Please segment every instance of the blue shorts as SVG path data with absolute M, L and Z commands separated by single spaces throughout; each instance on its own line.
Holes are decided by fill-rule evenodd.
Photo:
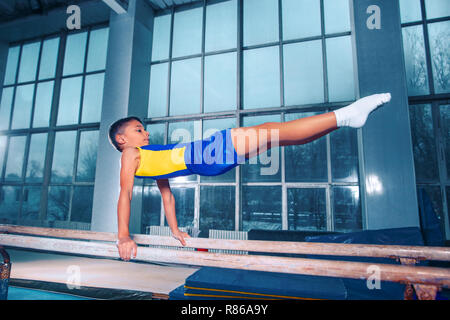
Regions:
M 230 132 L 230 128 L 217 132 L 207 139 L 194 141 L 186 144 L 186 148 L 184 158 L 187 169 L 193 174 L 208 176 L 220 175 L 230 170 L 240 164 L 245 163 L 245 156 L 238 156 L 233 145 Z

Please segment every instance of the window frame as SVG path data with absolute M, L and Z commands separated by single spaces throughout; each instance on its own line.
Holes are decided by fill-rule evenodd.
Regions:
M 420 181 L 416 180 L 417 187 L 439 187 L 442 204 L 442 210 L 445 235 L 446 239 L 450 239 L 450 209 L 448 201 L 450 197 L 447 193 L 447 190 L 450 186 L 450 177 L 447 177 L 445 153 L 445 145 L 444 136 L 440 122 L 440 113 L 439 109 L 441 105 L 450 104 L 450 93 L 442 93 L 436 94 L 435 90 L 430 43 L 428 28 L 428 24 L 450 21 L 450 16 L 428 19 L 426 13 L 426 9 L 425 0 L 419 0 L 421 9 L 421 19 L 411 22 L 400 23 L 402 28 L 413 26 L 421 26 L 423 31 L 424 39 L 425 57 L 427 68 L 427 74 L 429 90 L 430 94 L 424 95 L 408 96 L 408 103 L 410 108 L 416 105 L 428 104 L 431 105 L 434 139 L 436 146 L 436 153 L 438 176 L 436 180 Z
M 72 199 L 76 187 L 83 186 L 94 187 L 94 180 L 88 182 L 76 181 L 76 177 L 80 142 L 80 136 L 83 131 L 99 131 L 101 119 L 97 122 L 87 123 L 81 123 L 85 78 L 92 74 L 105 73 L 107 68 L 93 71 L 86 72 L 89 47 L 89 38 L 91 31 L 109 27 L 109 23 L 100 23 L 87 26 L 74 32 L 65 30 L 59 32 L 9 43 L 9 48 L 20 46 L 19 54 L 14 83 L 1 86 L 2 90 L 13 86 L 14 90 L 8 126 L 5 130 L 0 130 L 0 135 L 6 137 L 6 145 L 3 163 L 0 169 L 0 188 L 11 186 L 20 188 L 20 201 L 17 215 L 13 220 L 20 224 L 42 226 L 54 226 L 77 229 L 90 229 L 90 223 L 71 221 Z M 56 132 L 75 131 L 76 137 L 72 181 L 65 183 L 51 181 L 53 156 Z M 82 86 L 80 94 L 80 106 L 77 124 L 57 125 L 57 118 L 62 80 L 67 78 L 82 76 Z M 63 69 L 67 36 L 73 34 L 87 31 L 87 37 L 83 71 L 80 73 L 63 76 Z M 43 165 L 43 179 L 38 182 L 30 182 L 26 180 L 26 174 L 32 135 L 38 133 L 47 133 L 47 144 L 45 148 L 45 159 Z M 29 127 L 18 129 L 11 129 L 14 110 L 16 87 L 34 83 L 33 99 Z M 70 204 L 67 220 L 61 221 L 49 221 L 47 212 L 50 187 L 58 186 L 70 186 Z M 4 177 L 6 169 L 10 140 L 14 136 L 26 136 L 22 170 L 22 177 L 20 181 L 6 181 Z M 42 127 L 33 127 L 33 121 L 35 110 L 35 102 L 38 83 L 53 81 L 53 88 L 48 126 Z M 40 48 L 34 80 L 20 83 L 18 81 L 23 44 L 40 41 Z M 51 78 L 39 79 L 40 68 L 44 40 L 59 38 L 59 44 L 56 59 L 55 75 Z M 29 220 L 23 219 L 22 209 L 24 206 L 26 187 L 40 187 L 40 203 L 38 220 Z
M 203 120 L 234 118 L 236 122 L 236 127 L 242 126 L 244 117 L 255 115 L 279 115 L 284 123 L 286 114 L 311 111 L 328 112 L 347 105 L 356 100 L 329 102 L 328 88 L 326 39 L 346 36 L 350 36 L 352 44 L 352 51 L 354 51 L 354 27 L 352 23 L 350 14 L 350 31 L 327 34 L 325 28 L 324 0 L 320 0 L 321 35 L 297 39 L 283 40 L 282 5 L 283 0 L 278 0 L 279 11 L 278 16 L 279 40 L 274 42 L 249 46 L 243 46 L 243 5 L 242 0 L 237 0 L 237 48 L 205 52 L 206 16 L 206 7 L 210 4 L 217 3 L 226 0 L 205 0 L 200 3 L 182 5 L 155 12 L 155 17 L 170 14 L 169 55 L 167 59 L 152 60 L 149 56 L 149 67 L 157 64 L 168 63 L 167 99 L 166 103 L 165 116 L 155 117 L 147 116 L 144 120 L 145 125 L 160 124 L 165 124 L 164 144 L 168 144 L 168 131 L 169 123 L 188 121 L 200 121 L 200 132 L 203 132 Z M 194 227 L 199 228 L 200 188 L 204 186 L 235 186 L 235 231 L 242 230 L 242 186 L 282 186 L 282 215 L 281 230 L 288 230 L 288 213 L 287 188 L 326 188 L 326 197 L 327 231 L 334 231 L 333 186 L 357 186 L 360 192 L 359 203 L 362 224 L 361 228 L 364 229 L 365 212 L 364 211 L 362 190 L 360 185 L 361 161 L 358 153 L 358 182 L 337 182 L 332 180 L 331 169 L 331 146 L 329 134 L 323 139 L 326 139 L 327 156 L 327 181 L 318 183 L 285 182 L 285 156 L 284 147 L 280 147 L 281 159 L 281 182 L 242 182 L 241 169 L 236 167 L 235 182 L 205 182 L 198 176 L 195 181 L 183 182 L 170 181 L 173 187 L 184 187 L 189 186 L 195 188 L 195 202 Z M 320 39 L 322 46 L 323 78 L 324 102 L 320 103 L 286 106 L 284 95 L 284 72 L 283 45 Z M 278 45 L 280 72 L 280 105 L 275 107 L 243 109 L 243 57 L 246 50 L 264 48 Z M 227 111 L 204 113 L 204 97 L 205 57 L 213 55 L 223 54 L 235 52 L 237 56 L 237 66 L 236 109 Z M 200 112 L 192 114 L 171 116 L 169 112 L 172 69 L 172 62 L 192 58 L 201 58 L 201 86 Z M 194 55 L 172 58 L 174 16 L 177 11 L 195 8 L 203 5 L 202 44 L 202 52 Z M 164 210 L 162 204 L 160 226 L 164 226 Z M 355 140 L 356 148 L 360 150 L 359 131 Z M 356 79 L 357 69 L 353 68 L 356 99 Z M 144 181 L 143 186 L 155 185 L 154 181 Z M 146 230 L 144 225 L 141 230 Z

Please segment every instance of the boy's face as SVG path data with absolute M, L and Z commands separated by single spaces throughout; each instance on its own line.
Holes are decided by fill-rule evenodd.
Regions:
M 124 129 L 122 134 L 116 134 L 116 140 L 122 146 L 122 150 L 125 147 L 140 147 L 149 144 L 149 134 L 140 122 L 135 120 L 129 121 Z

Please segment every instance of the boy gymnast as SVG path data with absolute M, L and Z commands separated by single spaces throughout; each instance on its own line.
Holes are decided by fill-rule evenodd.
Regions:
M 243 163 L 248 159 L 258 155 L 273 147 L 305 144 L 321 137 L 341 127 L 348 127 L 359 128 L 364 125 L 369 114 L 379 106 L 390 101 L 391 97 L 389 93 L 371 95 L 360 99 L 350 105 L 330 112 L 285 122 L 268 122 L 249 127 L 231 128 L 217 132 L 207 139 L 184 143 L 165 145 L 149 145 L 149 135 L 140 119 L 135 117 L 128 117 L 114 122 L 109 128 L 109 140 L 116 149 L 121 152 L 120 191 L 118 202 L 118 238 L 117 245 L 120 256 L 124 261 L 128 261 L 137 254 L 137 244 L 130 238 L 129 229 L 130 205 L 135 177 L 155 179 L 163 200 L 165 215 L 173 237 L 179 240 L 182 245 L 186 245 L 185 238 L 190 237 L 187 233 L 181 232 L 178 228 L 175 210 L 175 200 L 169 185 L 169 178 L 194 174 L 205 175 L 217 175 L 222 174 Z

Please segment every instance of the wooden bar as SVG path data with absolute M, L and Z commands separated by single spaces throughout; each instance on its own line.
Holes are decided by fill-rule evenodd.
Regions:
M 139 247 L 136 259 L 142 261 L 227 268 L 310 275 L 365 279 L 373 276 L 373 269 L 374 265 L 379 271 L 380 281 L 388 281 L 450 287 L 450 270 L 442 268 L 379 264 L 311 259 L 248 255 L 236 255 L 189 251 L 183 251 L 166 249 Z M 68 253 L 72 254 L 114 258 L 119 258 L 116 246 L 112 244 L 93 242 L 56 239 L 18 235 L 0 234 L 0 245 L 6 246 Z
M 201 238 L 188 238 L 186 247 L 193 248 L 212 249 L 235 250 L 256 252 L 323 255 L 346 256 L 372 257 L 395 258 L 411 258 L 421 260 L 429 260 L 450 261 L 450 248 L 444 247 L 411 246 L 385 245 L 349 244 L 276 241 L 240 240 L 211 239 Z M 0 232 L 4 232 L 61 238 L 106 241 L 117 241 L 117 234 L 113 233 L 62 229 L 17 226 L 11 225 L 0 225 Z M 181 247 L 180 242 L 171 237 L 156 236 L 136 234 L 131 236 L 137 244 L 146 245 L 155 245 Z

